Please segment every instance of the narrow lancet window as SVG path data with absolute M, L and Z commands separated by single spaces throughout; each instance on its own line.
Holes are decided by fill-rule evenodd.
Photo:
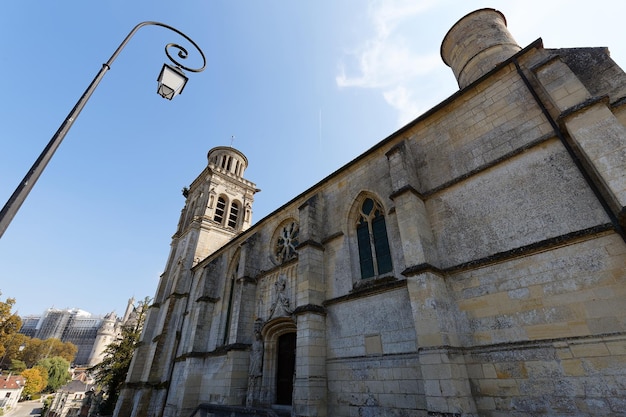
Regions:
M 359 258 L 361 273 L 361 278 L 365 279 L 387 273 L 392 271 L 392 264 L 384 214 L 381 205 L 370 198 L 366 198 L 361 205 L 359 216 L 356 226 L 356 231 L 359 254 Z

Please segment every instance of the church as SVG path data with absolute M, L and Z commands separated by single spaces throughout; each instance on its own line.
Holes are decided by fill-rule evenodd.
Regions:
M 521 48 L 509 32 L 502 12 L 482 8 L 463 17 L 445 34 L 440 55 L 458 79 L 459 91 L 256 223 L 251 223 L 256 184 L 245 178 L 248 157 L 233 147 L 215 147 L 208 152 L 207 166 L 183 193 L 186 199 L 168 258 L 114 415 L 121 417 L 227 416 L 403 416 L 626 416 L 626 75 L 604 47 L 545 49 L 541 39 Z

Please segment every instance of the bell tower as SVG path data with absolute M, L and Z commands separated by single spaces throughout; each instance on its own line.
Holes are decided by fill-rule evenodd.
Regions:
M 224 146 L 211 149 L 208 154 L 208 165 L 189 187 L 182 190 L 186 200 L 174 238 L 195 241 L 193 252 L 193 263 L 204 258 L 224 244 L 234 236 L 251 226 L 252 206 L 255 192 L 259 191 L 254 184 L 243 177 L 248 161 L 244 154 L 234 148 Z
M 251 226 L 253 195 L 259 191 L 254 184 L 243 177 L 248 161 L 244 154 L 231 147 L 222 146 L 211 149 L 208 153 L 208 164 L 190 186 L 184 188 L 185 205 L 181 213 L 177 229 L 172 238 L 170 252 L 164 272 L 161 276 L 157 291 L 146 317 L 141 338 L 142 342 L 134 355 L 127 378 L 128 383 L 146 382 L 159 386 L 170 379 L 172 366 L 177 350 L 183 317 L 187 314 L 188 298 L 191 291 L 193 266 L 217 250 L 234 237 Z M 118 409 L 132 409 L 135 396 L 152 395 L 150 388 L 142 388 L 136 394 L 132 388 L 123 391 L 118 401 Z M 166 399 L 160 395 L 167 389 L 161 389 L 154 399 L 157 403 Z

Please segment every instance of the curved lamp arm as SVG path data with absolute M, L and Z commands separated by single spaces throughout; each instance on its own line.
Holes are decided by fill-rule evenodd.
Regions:
M 38 179 L 58 147 L 102 79 L 120 53 L 136 32 L 142 27 L 150 25 L 160 26 L 175 32 L 183 37 L 193 45 L 201 55 L 203 62 L 202 67 L 196 69 L 183 66 L 171 56 L 168 50 L 170 47 L 178 50 L 178 57 L 185 60 L 188 55 L 187 50 L 179 45 L 170 43 L 165 46 L 165 52 L 168 58 L 180 69 L 184 69 L 193 72 L 200 72 L 205 69 L 206 61 L 204 54 L 197 44 L 186 35 L 174 27 L 159 22 L 145 21 L 135 26 L 125 38 L 106 63 L 102 67 L 71 111 L 16 189 L 0 212 L 0 237 L 1 237 Z
M 163 23 L 151 21 L 146 21 L 140 23 L 134 27 L 122 42 L 106 63 L 109 68 L 126 45 L 138 30 L 144 26 L 153 25 L 163 27 L 175 32 L 183 37 L 195 47 L 200 54 L 203 60 L 203 64 L 201 68 L 195 69 L 189 68 L 184 66 L 178 62 L 169 54 L 168 49 L 169 47 L 173 47 L 179 50 L 178 55 L 180 59 L 186 59 L 188 55 L 187 50 L 179 45 L 172 43 L 167 44 L 165 47 L 165 53 L 170 60 L 180 68 L 193 72 L 200 72 L 204 70 L 206 65 L 206 59 L 204 54 L 197 44 L 190 38 L 182 32 L 173 27 Z

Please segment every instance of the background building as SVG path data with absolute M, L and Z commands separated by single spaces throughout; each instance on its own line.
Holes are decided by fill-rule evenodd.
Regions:
M 171 251 L 116 410 L 116 416 L 189 416 L 201 403 L 209 413 L 228 406 L 269 408 L 288 416 L 505 416 L 600 415 L 625 416 L 626 378 L 626 234 L 626 75 L 610 58 L 606 48 L 545 49 L 540 39 L 522 49 L 508 32 L 503 14 L 484 8 L 460 19 L 444 38 L 440 55 L 456 76 L 461 90 L 254 225 L 249 224 L 255 185 L 243 177 L 248 160 L 236 149 L 219 147 L 209 151 L 207 167 L 185 192 L 186 203 L 171 245 Z M 301 154 L 303 170 L 309 161 Z
M 95 384 L 89 381 L 85 381 L 74 379 L 66 384 L 55 392 L 52 398 L 46 417 L 70 417 L 87 416 L 91 407 L 95 389 Z
M 84 310 L 76 309 L 69 309 L 61 310 L 50 308 L 41 316 L 28 316 L 22 318 L 22 326 L 19 332 L 30 337 L 41 339 L 55 338 L 65 342 L 72 342 L 78 349 L 74 362 L 75 366 L 93 366 L 102 360 L 104 349 L 121 333 L 121 327 L 132 315 L 134 299 L 130 299 L 124 317 L 119 318 L 112 312 L 104 316 L 93 316 Z

